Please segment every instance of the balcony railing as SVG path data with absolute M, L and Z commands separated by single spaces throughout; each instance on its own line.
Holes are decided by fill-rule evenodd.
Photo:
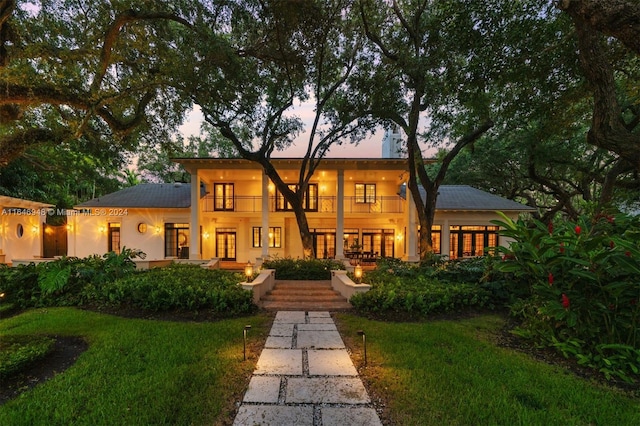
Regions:
M 379 196 L 374 203 L 357 203 L 355 197 L 344 197 L 344 214 L 371 213 L 375 214 L 396 213 L 403 213 L 404 211 L 402 198 L 398 196 Z M 234 196 L 233 208 L 214 208 L 215 202 L 213 195 L 208 195 L 203 198 L 203 212 L 231 212 L 256 213 L 262 211 L 262 197 L 258 196 Z M 318 199 L 317 209 L 306 210 L 310 213 L 337 213 L 337 197 L 333 196 L 320 196 Z M 284 211 L 288 210 L 276 210 L 276 197 L 269 197 L 269 212 Z

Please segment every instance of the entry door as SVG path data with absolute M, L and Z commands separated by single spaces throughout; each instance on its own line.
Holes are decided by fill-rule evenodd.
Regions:
M 316 258 L 321 259 L 335 258 L 335 248 L 336 240 L 335 233 L 314 233 L 315 246 Z
M 224 232 L 216 232 L 216 255 L 220 260 L 236 261 L 236 233 L 223 231 Z

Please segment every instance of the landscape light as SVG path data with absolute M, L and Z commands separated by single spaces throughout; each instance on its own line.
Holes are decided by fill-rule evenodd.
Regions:
M 366 368 L 367 364 L 367 354 L 366 339 L 366 335 L 364 331 L 362 330 L 358 330 L 357 333 L 360 336 L 362 336 L 364 352 L 364 365 Z
M 248 281 L 253 275 L 253 266 L 249 260 L 248 262 L 244 269 L 244 272 L 247 279 Z
M 363 273 L 363 271 L 362 266 L 358 264 L 358 265 L 355 266 L 354 270 L 354 274 L 357 283 L 360 283 Z
M 247 361 L 246 360 L 246 352 L 247 334 L 249 329 L 251 329 L 251 325 L 245 325 L 244 329 L 243 330 L 243 360 Z

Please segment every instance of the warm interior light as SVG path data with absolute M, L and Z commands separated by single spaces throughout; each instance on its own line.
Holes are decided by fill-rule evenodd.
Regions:
M 357 281 L 359 282 L 362 277 L 363 273 L 362 266 L 360 265 L 356 265 L 354 269 L 354 275 Z
M 249 279 L 253 276 L 253 266 L 249 260 L 248 262 L 244 269 L 245 276 Z

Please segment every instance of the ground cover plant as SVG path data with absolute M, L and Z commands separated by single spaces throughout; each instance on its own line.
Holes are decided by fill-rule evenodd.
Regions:
M 0 269 L 0 293 L 5 294 L 1 304 L 18 308 L 57 306 L 79 306 L 101 309 L 118 307 L 126 305 L 149 312 L 170 311 L 176 310 L 200 314 L 204 312 L 210 315 L 224 317 L 250 313 L 256 308 L 252 301 L 252 294 L 237 285 L 243 279 L 239 274 L 221 270 L 207 270 L 195 265 L 173 264 L 167 267 L 141 271 L 136 270 L 132 259 L 141 253 L 124 248 L 120 254 L 108 253 L 103 256 L 93 256 L 82 259 L 65 257 L 50 262 Z
M 340 313 L 335 316 L 337 324 L 363 379 L 367 383 L 375 403 L 386 407 L 382 416 L 384 424 L 413 425 L 468 425 L 472 424 L 569 425 L 629 425 L 640 424 L 639 395 L 623 392 L 576 376 L 564 368 L 537 361 L 527 354 L 499 346 L 497 341 L 505 325 L 505 320 L 498 316 L 487 315 L 457 320 L 394 323 L 367 319 L 360 316 Z M 358 335 L 358 329 L 366 333 L 368 366 L 364 367 L 362 338 Z
M 542 345 L 555 347 L 568 357 L 575 358 L 579 363 L 597 369 L 608 377 L 617 377 L 631 382 L 640 379 L 640 279 L 640 217 L 621 215 L 600 215 L 594 218 L 582 217 L 578 222 L 556 221 L 551 223 L 512 221 L 505 216 L 502 221 L 496 221 L 503 229 L 502 234 L 514 240 L 510 247 L 499 248 L 505 259 L 494 266 L 508 276 L 514 288 L 522 297 L 511 306 L 511 312 L 523 322 L 516 332 Z
M 88 348 L 69 369 L 0 406 L 0 425 L 102 424 L 231 424 L 236 408 L 234 402 L 241 400 L 269 329 L 272 318 L 266 314 L 214 322 L 156 321 L 126 318 L 71 308 L 38 308 L 0 321 L 0 332 L 3 340 L 19 336 L 47 335 L 52 336 L 79 336 L 88 343 Z M 246 324 L 252 324 L 249 340 L 248 361 L 243 361 L 243 329 Z
M 467 268 L 465 263 L 458 262 L 446 267 L 444 262 L 424 264 L 411 264 L 395 259 L 384 259 L 379 261 L 375 270 L 367 272 L 362 280 L 371 286 L 370 292 L 355 294 L 349 301 L 359 313 L 366 315 L 386 316 L 421 317 L 436 313 L 446 313 L 460 311 L 471 307 L 476 308 L 493 307 L 492 293 L 479 284 L 474 276 L 470 275 L 467 281 L 460 280 L 460 274 L 454 271 L 460 268 Z
M 275 278 L 283 280 L 331 280 L 331 270 L 345 270 L 344 263 L 330 259 L 294 259 L 289 257 L 285 258 L 275 258 L 266 260 L 262 265 L 262 269 L 275 269 Z
M 241 274 L 220 270 L 210 270 L 194 265 L 175 264 L 162 268 L 156 268 L 146 271 L 137 271 L 113 282 L 100 284 L 88 284 L 83 290 L 83 299 L 86 303 L 110 306 L 118 306 L 126 304 L 151 312 L 166 311 L 179 311 L 200 312 L 205 311 L 225 317 L 251 313 L 256 309 L 252 299 L 252 293 L 243 289 L 237 285 L 242 279 Z
M 32 336 L 24 336 L 16 335 L 14 336 L 3 336 L 0 340 L 0 381 L 4 381 L 26 369 L 35 362 L 43 359 L 52 352 L 56 340 L 47 336 L 38 335 Z

